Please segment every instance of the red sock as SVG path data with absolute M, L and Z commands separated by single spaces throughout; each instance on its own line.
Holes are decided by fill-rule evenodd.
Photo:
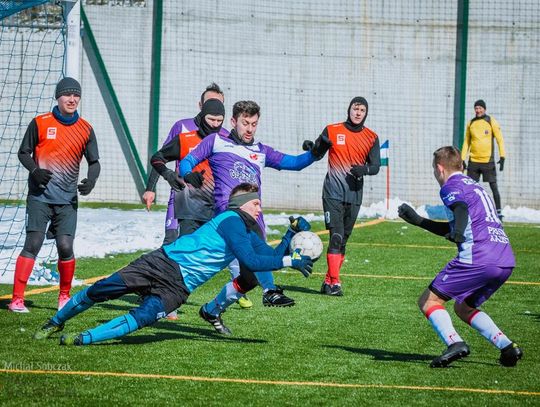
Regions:
M 327 253 L 327 262 L 328 266 L 327 279 L 329 279 L 329 284 L 333 285 L 334 284 L 339 284 L 340 282 L 339 277 L 340 269 L 342 262 L 341 257 L 343 256 L 340 254 L 333 254 Z
M 75 258 L 68 260 L 58 260 L 58 269 L 60 277 L 60 295 L 69 295 L 70 290 L 72 281 L 74 276 L 75 268 Z
M 24 299 L 24 292 L 29 278 L 32 272 L 35 263 L 35 259 L 26 257 L 19 255 L 16 262 L 13 291 L 13 299 L 19 298 Z
M 341 255 L 339 267 L 341 269 L 342 266 L 344 262 L 345 258 L 345 254 L 341 254 L 340 257 Z

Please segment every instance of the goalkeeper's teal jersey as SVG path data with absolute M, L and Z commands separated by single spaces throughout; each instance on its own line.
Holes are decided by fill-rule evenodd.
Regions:
M 178 263 L 186 286 L 190 292 L 194 290 L 227 266 L 235 258 L 252 272 L 275 270 L 283 267 L 283 257 L 288 248 L 288 241 L 284 241 L 275 249 L 267 245 L 254 231 L 248 230 L 240 215 L 235 211 L 229 210 L 217 216 L 202 226 L 192 234 L 183 236 L 170 244 L 163 246 L 163 249 L 169 258 Z

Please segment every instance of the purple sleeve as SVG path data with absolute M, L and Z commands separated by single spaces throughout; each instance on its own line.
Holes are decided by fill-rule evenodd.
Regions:
M 217 134 L 214 133 L 205 137 L 189 154 L 193 156 L 199 163 L 207 159 L 212 155 L 214 143 Z
M 260 143 L 260 148 L 262 152 L 266 155 L 266 159 L 265 166 L 270 167 L 276 169 L 280 169 L 280 164 L 285 154 L 278 151 L 267 145 Z
M 180 133 L 181 125 L 181 121 L 177 121 L 171 128 L 169 132 L 167 137 L 164 142 L 163 145 L 164 146 L 170 142 L 172 140 Z
M 440 196 L 443 203 L 446 207 L 450 207 L 452 205 L 457 202 L 466 202 L 464 194 L 462 190 L 456 187 L 456 185 L 451 185 L 445 184 L 440 191 Z

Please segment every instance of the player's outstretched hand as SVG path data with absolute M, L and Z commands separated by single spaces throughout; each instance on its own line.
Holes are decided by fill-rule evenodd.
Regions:
M 296 249 L 291 255 L 292 263 L 291 267 L 300 271 L 306 278 L 310 276 L 312 272 L 313 266 L 313 261 L 309 256 L 305 256 L 300 254 L 300 249 Z
M 77 185 L 79 193 L 84 196 L 89 194 L 93 189 L 95 187 L 96 181 L 95 179 L 90 179 L 86 178 L 81 181 L 81 183 Z
M 167 181 L 173 190 L 178 191 L 185 189 L 185 185 L 183 181 L 178 175 L 175 171 L 169 169 L 164 175 L 164 177 Z
M 147 211 L 150 211 L 151 207 L 155 200 L 155 192 L 151 191 L 145 191 L 143 195 L 142 196 L 141 200 L 146 206 Z
M 304 140 L 304 141 L 302 145 L 302 149 L 305 151 L 311 151 L 314 146 L 314 142 L 310 140 Z
M 200 172 L 191 172 L 185 175 L 184 178 L 185 181 L 190 184 L 194 187 L 198 189 L 202 187 L 204 181 L 204 177 L 203 176 L 205 172 L 205 170 L 204 170 Z
M 322 159 L 326 153 L 330 148 L 332 146 L 332 142 L 327 135 L 323 134 L 321 134 L 316 140 L 313 147 L 312 146 L 311 152 L 316 159 Z
M 29 174 L 38 186 L 45 187 L 52 177 L 53 173 L 49 170 L 40 168 L 36 168 Z
M 366 165 L 353 165 L 351 168 L 350 173 L 356 178 L 360 178 L 368 174 L 369 173 L 368 168 Z
M 445 237 L 446 239 L 455 243 L 462 243 L 466 241 L 466 239 L 464 235 L 460 233 L 456 233 L 454 230 L 449 233 L 445 235 Z
M 505 158 L 506 157 L 500 157 L 499 161 L 496 163 L 499 164 L 499 171 L 501 171 L 502 172 L 504 168 Z
M 419 226 L 423 219 L 420 215 L 419 216 L 416 212 L 412 207 L 407 204 L 404 203 L 398 207 L 398 216 L 407 222 L 414 225 Z
M 310 223 L 304 218 L 300 216 L 296 218 L 290 215 L 289 219 L 290 223 L 290 227 L 289 228 L 295 233 L 296 233 L 303 231 L 308 231 L 312 228 L 311 227 Z

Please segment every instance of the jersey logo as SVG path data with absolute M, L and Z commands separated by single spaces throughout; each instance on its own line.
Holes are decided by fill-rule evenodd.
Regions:
M 259 185 L 255 171 L 247 166 L 241 162 L 234 162 L 233 169 L 229 170 L 229 174 L 231 178 L 239 180 L 241 183 L 245 182 L 253 184 Z
M 56 139 L 57 129 L 58 128 L 53 127 L 49 127 L 47 130 L 47 134 L 46 138 L 49 139 Z
M 340 145 L 345 145 L 346 143 L 346 135 L 344 134 L 337 134 L 337 144 Z
M 249 157 L 251 160 L 256 161 L 258 160 L 258 155 L 254 153 L 252 154 L 250 154 Z

